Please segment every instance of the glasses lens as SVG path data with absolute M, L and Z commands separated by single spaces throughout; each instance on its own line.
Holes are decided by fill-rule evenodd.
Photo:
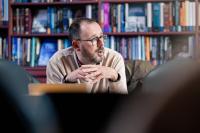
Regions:
M 103 43 L 107 37 L 106 35 L 101 35 L 103 36 L 97 37 L 91 40 L 93 45 L 97 45 L 100 40 L 102 43 Z
M 97 45 L 98 41 L 99 38 L 97 37 L 91 40 L 93 45 Z

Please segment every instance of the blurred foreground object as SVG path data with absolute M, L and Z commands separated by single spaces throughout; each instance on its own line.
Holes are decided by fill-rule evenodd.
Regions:
M 29 95 L 34 96 L 40 96 L 44 94 L 53 93 L 87 93 L 87 88 L 86 84 L 80 83 L 81 84 L 76 83 L 78 84 L 73 83 L 69 84 L 71 83 L 59 84 L 46 84 L 44 83 L 40 84 L 36 83 L 33 83 L 29 84 Z
M 199 83 L 200 75 L 200 64 L 196 61 L 191 59 L 183 58 L 177 58 L 167 63 L 162 65 L 161 65 L 151 72 L 144 78 L 143 85 L 138 88 L 125 99 L 124 99 L 118 104 L 118 108 L 114 112 L 110 119 L 107 123 L 109 123 L 103 132 L 106 133 L 171 133 L 183 133 L 200 132 L 200 81 Z
M 15 132 L 26 133 L 58 133 L 58 127 L 54 109 L 49 98 L 47 96 L 39 97 L 29 97 L 28 94 L 28 84 L 31 83 L 38 83 L 38 81 L 19 66 L 16 65 L 11 62 L 4 60 L 0 60 L 0 98 L 1 96 L 0 105 L 1 109 L 0 110 L 1 125 L 0 126 L 0 132 L 13 132 L 13 129 Z

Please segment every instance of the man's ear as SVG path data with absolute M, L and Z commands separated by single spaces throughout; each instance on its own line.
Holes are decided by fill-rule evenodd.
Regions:
M 72 43 L 73 48 L 79 51 L 80 51 L 79 44 L 78 46 L 79 42 L 77 40 L 73 40 Z

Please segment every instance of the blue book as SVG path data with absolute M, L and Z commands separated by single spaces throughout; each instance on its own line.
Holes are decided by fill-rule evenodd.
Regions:
M 48 62 L 51 57 L 57 50 L 57 40 L 55 39 L 46 39 L 48 40 L 43 40 L 41 44 L 40 55 L 39 54 L 38 66 L 46 66 Z
M 153 23 L 152 21 L 153 31 L 157 32 L 160 31 L 160 12 L 161 14 L 160 9 L 160 3 L 152 3 L 152 19 Z
M 136 58 L 136 37 L 133 37 L 132 39 L 131 48 L 132 54 L 132 58 L 130 59 L 135 60 Z
M 141 59 L 145 61 L 145 37 L 143 35 L 141 38 Z
M 16 65 L 17 63 L 17 39 L 18 38 L 14 37 L 12 39 L 12 60 Z
M 35 57 L 36 53 L 35 55 L 36 51 L 36 39 L 34 36 L 31 41 L 31 61 L 30 66 L 33 67 L 34 67 L 36 62 L 35 61 Z
M 70 14 L 70 10 L 69 9 L 65 7 L 66 8 L 61 9 L 63 10 L 63 17 L 62 21 L 63 25 L 63 31 L 65 34 L 68 30 L 69 24 L 69 18 L 72 18 L 72 16 L 68 14 Z
M 68 39 L 64 39 L 64 48 L 68 48 L 72 46 L 71 41 Z
M 121 13 L 120 17 L 121 21 L 121 32 L 125 32 L 125 4 L 121 4 Z
M 105 41 L 104 47 L 109 48 L 110 48 L 110 37 L 107 37 Z

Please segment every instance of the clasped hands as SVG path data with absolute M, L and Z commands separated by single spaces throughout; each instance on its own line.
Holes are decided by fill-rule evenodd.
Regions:
M 117 80 L 118 76 L 118 74 L 115 70 L 115 69 L 109 67 L 97 65 L 82 65 L 81 67 L 72 72 L 67 75 L 66 80 L 70 82 L 76 82 L 78 78 L 79 79 L 82 80 L 86 82 L 95 83 L 103 78 L 105 78 L 109 79 L 113 81 Z

